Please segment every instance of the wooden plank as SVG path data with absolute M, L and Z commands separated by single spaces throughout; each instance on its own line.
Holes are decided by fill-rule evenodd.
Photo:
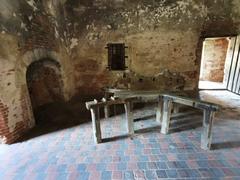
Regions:
M 184 117 L 183 117 L 176 119 L 172 119 L 171 117 L 171 120 L 170 125 L 175 124 L 177 125 L 178 124 L 188 123 L 190 123 L 188 122 L 193 123 L 197 121 L 201 120 L 202 123 L 202 112 L 201 114 L 199 113 L 195 113 L 190 116 Z
M 201 137 L 201 148 L 205 150 L 210 150 L 211 146 L 212 136 L 212 131 L 213 121 L 215 113 L 215 112 L 208 110 L 204 110 L 203 125 L 203 129 Z
M 171 103 L 173 103 L 171 99 L 164 98 L 163 109 L 162 122 L 161 129 L 161 133 L 163 134 L 167 134 L 169 130 L 169 128 L 171 113 L 173 104 Z
M 238 81 L 239 85 L 239 86 L 237 94 L 239 94 L 240 96 L 240 79 L 239 77 L 239 83 Z
M 91 112 L 92 122 L 93 132 L 93 136 L 95 143 L 100 143 L 102 142 L 101 131 L 100 123 L 99 112 L 99 108 L 95 108 L 95 109 L 91 108 L 90 110 Z
M 194 114 L 199 113 L 198 111 L 195 111 L 191 110 L 193 111 L 188 111 L 176 113 L 171 115 L 171 119 L 175 119 L 183 117 L 190 116 Z
M 202 109 L 208 109 L 215 110 L 215 111 L 219 109 L 219 106 L 215 104 L 209 102 L 203 101 L 197 99 L 184 97 L 182 96 L 171 95 L 167 94 L 166 94 L 161 95 L 165 98 L 167 98 L 172 100 L 172 102 L 181 104 L 197 108 Z
M 232 61 L 234 54 L 234 53 L 236 42 L 237 37 L 230 37 L 230 39 L 227 52 L 226 57 L 224 72 L 224 77 L 223 84 L 225 85 L 223 86 L 227 88 L 228 84 L 229 77 L 230 75 L 230 70 Z
M 234 78 L 233 83 L 233 92 L 235 93 L 239 90 L 237 88 L 238 84 L 239 74 L 240 66 L 240 62 L 239 58 L 240 52 L 239 53 L 240 49 L 239 48 L 238 53 L 237 60 L 236 61 L 236 65 Z M 240 36 L 239 37 L 240 39 Z
M 237 78 L 235 90 L 234 92 L 238 94 L 240 94 L 239 92 L 240 88 L 240 67 L 239 70 L 238 68 L 236 72 L 237 74 Z M 240 63 L 240 60 L 239 61 Z
M 130 135 L 133 135 L 134 133 L 134 122 L 133 117 L 132 106 L 131 102 L 126 102 L 124 105 L 125 110 L 126 122 L 127 127 L 128 131 L 129 136 Z
M 236 79 L 234 93 L 235 93 L 239 94 L 240 84 L 240 67 L 239 67 L 236 72 L 236 75 L 237 79 Z M 240 60 L 239 61 L 240 63 Z
M 239 92 L 240 90 L 240 51 L 238 57 L 238 62 L 235 73 L 234 85 L 233 92 L 239 94 L 240 94 Z
M 104 106 L 104 116 L 105 118 L 109 118 L 110 116 L 109 109 L 109 105 L 105 105 L 107 106 Z
M 236 44 L 235 46 L 234 53 L 230 69 L 230 73 L 229 78 L 227 89 L 231 91 L 233 91 L 233 85 L 235 73 L 236 68 L 237 64 L 237 60 L 239 51 L 240 41 L 240 36 L 237 36 Z
M 137 99 L 136 97 L 132 97 L 130 98 L 126 98 L 116 99 L 112 99 L 105 102 L 101 101 L 101 102 L 94 101 L 86 102 L 86 108 L 89 109 L 97 107 L 102 107 L 107 106 L 120 104 L 124 104 L 125 102 L 136 101 Z
M 189 106 L 194 107 L 195 102 L 193 101 L 195 100 L 191 100 L 182 98 L 174 98 L 173 101 L 175 103 L 177 103 Z
M 163 122 L 162 121 L 162 110 L 163 106 L 162 108 L 163 100 L 162 96 L 160 96 L 158 102 L 156 114 L 156 121 L 159 123 Z

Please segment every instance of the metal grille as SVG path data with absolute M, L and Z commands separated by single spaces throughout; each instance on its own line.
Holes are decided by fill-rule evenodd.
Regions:
M 108 69 L 111 70 L 124 70 L 126 69 L 125 62 L 125 58 L 128 58 L 125 55 L 125 48 L 126 48 L 124 43 L 108 43 L 106 48 L 108 49 Z

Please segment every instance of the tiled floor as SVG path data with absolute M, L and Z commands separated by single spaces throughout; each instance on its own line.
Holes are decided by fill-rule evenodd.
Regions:
M 24 142 L 11 145 L 0 145 L 0 179 L 40 179 L 78 179 L 82 180 L 87 179 L 101 179 L 105 180 L 110 179 L 161 179 L 161 178 L 174 179 L 240 179 L 240 97 L 228 92 L 222 91 L 202 91 L 203 98 L 221 104 L 224 108 L 217 114 L 213 132 L 213 150 L 209 151 L 200 150 L 200 140 L 201 126 L 194 129 L 189 129 L 179 132 L 175 132 L 168 135 L 163 135 L 159 133 L 159 128 L 151 114 L 153 114 L 153 108 L 149 107 L 144 110 L 139 110 L 135 116 L 149 116 L 148 120 L 135 122 L 135 129 L 146 129 L 139 132 L 132 138 L 127 138 L 123 136 L 114 139 L 107 139 L 107 142 L 97 145 L 93 143 L 91 122 L 87 123 L 81 125 L 39 136 Z M 124 125 L 124 116 L 117 116 L 117 117 L 102 121 L 104 133 L 104 137 L 116 136 L 122 134 L 126 128 Z M 192 121 L 196 120 L 192 117 Z

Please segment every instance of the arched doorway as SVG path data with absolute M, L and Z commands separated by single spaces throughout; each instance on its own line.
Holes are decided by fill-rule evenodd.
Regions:
M 63 84 L 61 74 L 61 67 L 59 63 L 54 60 L 46 58 L 34 62 L 28 66 L 26 76 L 27 84 L 32 105 L 33 111 L 35 117 L 36 123 L 37 124 L 41 123 L 44 120 L 46 120 L 46 118 L 41 118 L 40 115 L 41 115 L 43 110 L 50 104 L 51 104 L 64 101 L 63 90 Z

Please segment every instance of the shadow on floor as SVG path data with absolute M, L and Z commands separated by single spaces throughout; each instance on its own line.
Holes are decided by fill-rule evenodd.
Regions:
M 47 104 L 40 107 L 34 110 L 34 115 L 36 123 L 36 126 L 23 135 L 17 142 L 21 142 L 46 134 L 65 129 L 73 127 L 86 122 L 90 120 L 90 114 L 85 110 L 82 103 L 59 102 L 55 102 L 53 103 Z
M 65 129 L 66 129 L 79 125 L 79 123 L 70 123 L 61 125 L 57 125 L 52 123 L 47 124 L 49 125 L 42 125 L 44 124 L 38 125 L 37 125 L 33 128 L 27 132 L 20 138 L 16 141 L 16 143 L 21 142 L 23 142 L 40 136 L 54 132 L 59 131 Z
M 122 135 L 116 136 L 104 138 L 102 140 L 103 143 L 108 142 L 119 140 L 129 138 L 129 135 L 127 134 Z
M 211 148 L 214 150 L 223 149 L 236 148 L 240 147 L 240 141 L 231 141 L 227 142 L 223 142 L 217 143 L 212 144 Z

